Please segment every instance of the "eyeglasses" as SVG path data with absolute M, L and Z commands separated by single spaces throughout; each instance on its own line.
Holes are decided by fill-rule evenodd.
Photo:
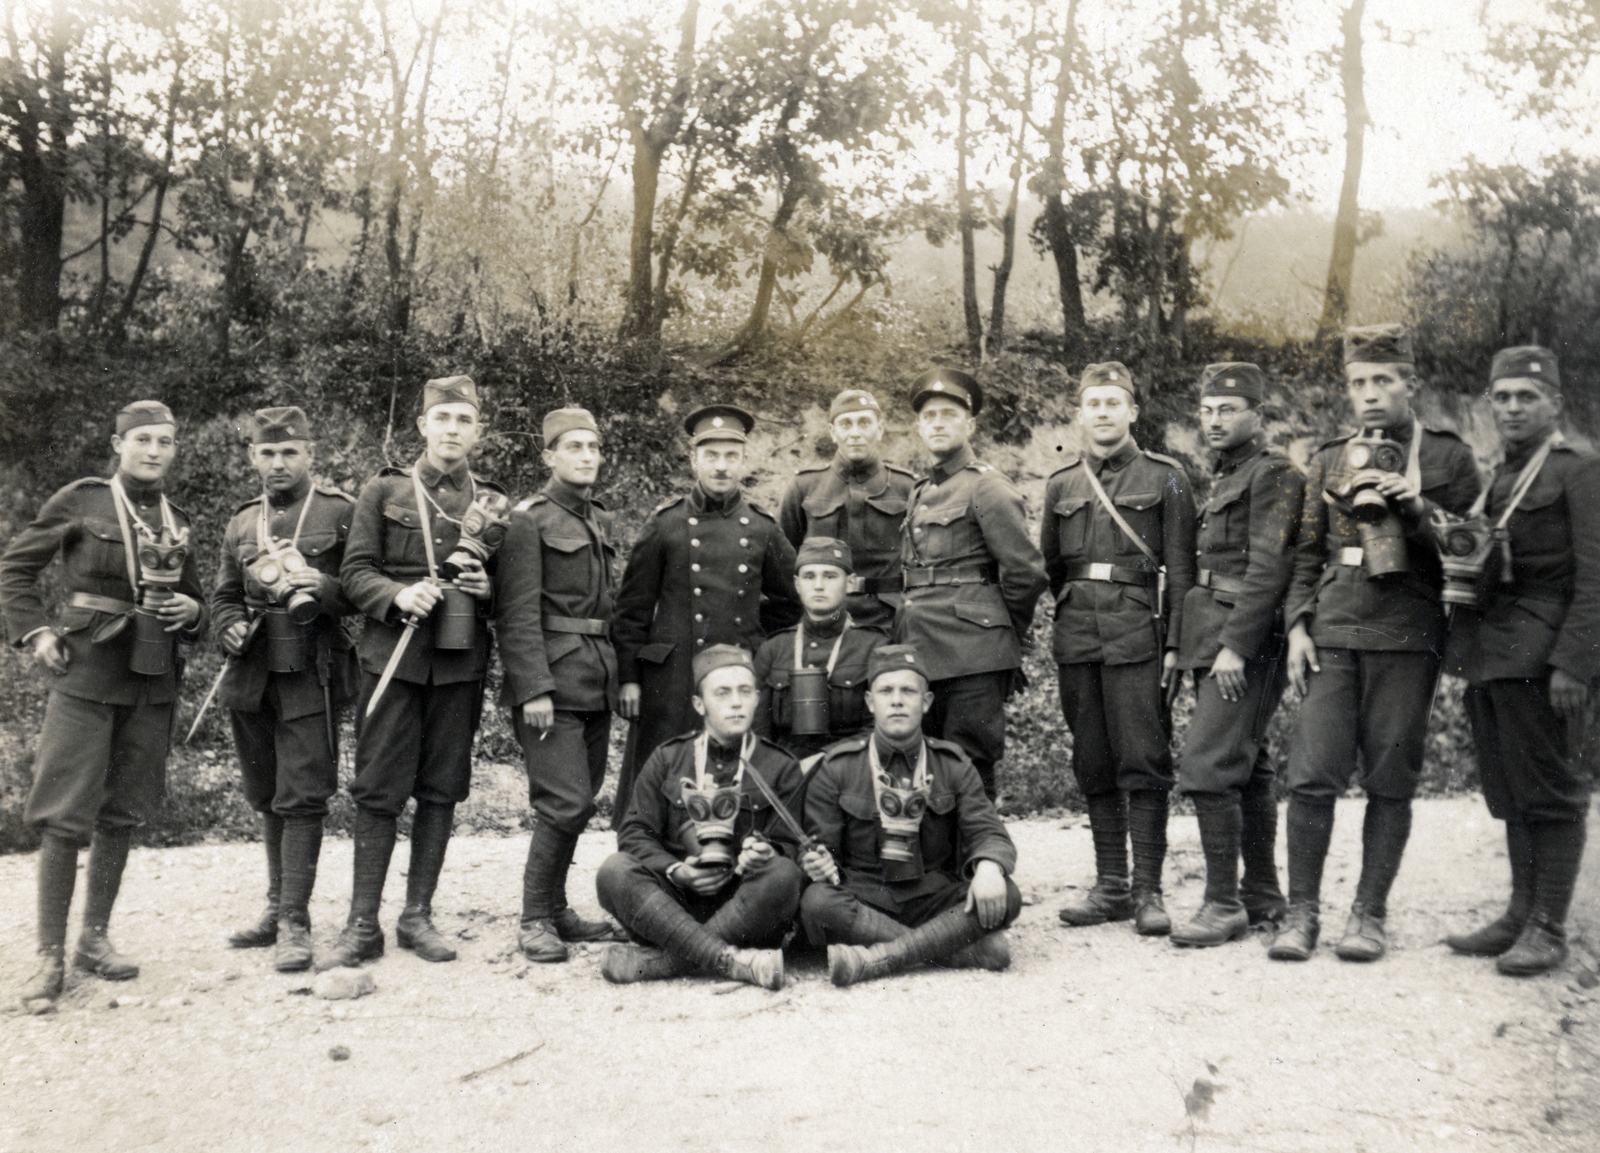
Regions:
M 1199 410 L 1199 416 L 1201 420 L 1207 420 L 1218 417 L 1227 420 L 1231 420 L 1250 411 L 1249 407 L 1243 407 L 1225 404 L 1217 406 L 1201 406 Z

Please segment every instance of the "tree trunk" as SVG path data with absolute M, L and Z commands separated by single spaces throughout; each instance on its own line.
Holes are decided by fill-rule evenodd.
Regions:
M 1006 301 L 1009 279 L 1014 267 L 1016 246 L 1016 229 L 1023 172 L 1028 114 L 1033 102 L 1033 48 L 1039 8 L 1033 5 L 1027 42 L 1028 56 L 1010 172 L 1011 184 L 1006 207 L 1001 223 L 1003 249 L 1000 263 L 991 269 L 994 278 L 987 350 L 990 356 L 999 354 L 1003 348 L 1006 320 Z
M 175 148 L 175 128 L 178 105 L 182 91 L 182 68 L 184 60 L 181 55 L 175 60 L 173 80 L 169 88 L 167 113 L 163 130 L 163 154 L 161 170 L 154 179 L 154 195 L 152 214 L 138 260 L 109 335 L 110 341 L 119 346 L 126 338 L 127 332 L 142 284 L 147 273 L 162 230 L 164 203 L 172 177 Z
M 230 356 L 231 322 L 238 305 L 244 296 L 244 253 L 252 228 L 247 223 L 229 237 L 223 279 L 222 304 L 217 318 L 214 339 L 214 354 L 219 361 L 226 362 Z
M 1072 60 L 1077 44 L 1076 14 L 1079 0 L 1069 0 L 1059 52 L 1059 67 L 1047 142 L 1048 154 L 1041 176 L 1045 240 L 1056 264 L 1063 317 L 1063 340 L 1065 349 L 1073 350 L 1080 344 L 1086 323 L 1076 248 L 1069 225 L 1064 198 L 1066 193 L 1065 172 L 1066 114 L 1071 85 Z
M 24 93 L 29 86 L 25 76 L 13 77 L 4 96 L 12 118 L 19 128 L 13 167 L 22 186 L 20 204 L 16 214 L 19 235 L 17 272 L 20 321 L 25 330 L 44 332 L 56 329 L 62 306 L 60 283 L 63 265 L 61 252 L 66 199 L 65 171 L 73 118 L 66 92 L 66 53 L 71 34 L 68 0 L 54 0 L 50 39 L 45 48 L 44 100 L 39 101 L 35 92 Z M 13 47 L 12 63 L 20 71 L 20 58 Z
M 963 12 L 961 30 L 957 37 L 956 50 L 960 56 L 959 69 L 957 148 L 957 202 L 962 261 L 962 291 L 967 353 L 974 362 L 981 359 L 983 347 L 983 328 L 976 286 L 975 223 L 968 177 L 970 138 L 968 122 L 971 80 L 971 54 L 967 23 L 971 18 L 971 12 Z
M 1340 66 L 1346 120 L 1345 143 L 1345 166 L 1336 218 L 1322 314 L 1318 324 L 1317 340 L 1323 340 L 1340 331 L 1347 322 L 1359 223 L 1359 187 L 1364 155 L 1364 134 L 1370 118 L 1364 99 L 1364 73 L 1361 29 L 1365 0 L 1354 0 L 1342 14 L 1343 44 Z

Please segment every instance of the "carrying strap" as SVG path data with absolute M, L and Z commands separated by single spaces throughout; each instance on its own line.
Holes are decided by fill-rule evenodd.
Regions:
M 428 571 L 430 580 L 438 580 L 438 571 L 431 531 L 431 523 L 427 507 L 429 502 L 417 467 L 412 467 L 411 474 L 414 490 L 414 496 L 421 527 Z
M 831 678 L 840 654 L 845 633 L 853 626 L 853 619 L 846 613 L 841 630 L 833 646 L 826 665 L 826 676 Z M 800 670 L 806 668 L 803 657 L 804 635 L 804 618 L 796 628 L 794 643 L 794 670 Z
M 1510 519 L 1538 476 L 1553 449 L 1564 444 L 1563 434 L 1557 429 L 1539 447 L 1518 475 L 1507 504 L 1492 528 L 1492 534 L 1501 551 L 1501 581 L 1508 584 L 1512 581 L 1512 558 L 1508 525 Z M 1493 488 L 1492 483 L 1482 489 L 1468 514 L 1469 518 L 1482 517 Z
M 140 528 L 148 532 L 149 528 L 134 512 L 119 475 L 114 475 L 110 482 L 122 540 L 124 547 L 125 559 L 130 586 L 137 597 L 140 586 L 140 566 L 138 561 L 132 522 L 137 522 Z M 177 530 L 170 506 L 164 493 L 159 493 L 159 504 L 162 523 L 171 537 L 176 538 Z
M 709 733 L 703 730 L 695 739 L 693 747 L 695 778 L 694 784 L 697 789 L 706 790 L 709 781 L 714 784 L 707 772 L 707 766 L 709 751 Z M 756 737 L 753 731 L 747 731 L 742 740 L 739 753 L 738 764 L 731 787 L 741 788 L 745 769 L 750 760 L 756 745 Z
M 270 533 L 269 526 L 268 509 L 270 502 L 268 495 L 263 493 L 259 505 L 259 513 L 257 525 L 257 541 L 259 550 L 269 553 L 277 551 L 274 540 Z M 315 493 L 315 485 L 308 489 L 289 546 L 297 549 L 298 541 Z
M 1096 476 L 1089 462 L 1086 458 L 1083 462 L 1085 474 L 1099 502 L 1120 530 L 1158 570 L 1164 568 L 1156 554 L 1132 528 L 1126 520 L 1119 512 Z

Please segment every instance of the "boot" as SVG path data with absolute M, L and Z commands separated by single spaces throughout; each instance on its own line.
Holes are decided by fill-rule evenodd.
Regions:
M 1239 885 L 1239 894 L 1252 925 L 1280 923 L 1287 911 L 1288 903 L 1280 886 L 1275 854 L 1279 807 L 1273 792 L 1273 775 L 1264 750 L 1259 757 L 1257 768 L 1240 795 L 1241 825 L 1240 849 L 1243 862 L 1243 876 Z
M 987 935 L 975 917 L 960 909 L 951 909 L 905 934 L 890 941 L 870 946 L 830 945 L 827 951 L 830 978 L 833 984 L 842 987 L 904 971 L 919 964 L 950 957 Z
M 1552 970 L 1563 964 L 1568 954 L 1564 926 L 1581 864 L 1586 834 L 1585 820 L 1580 818 L 1572 821 L 1536 822 L 1528 826 L 1534 852 L 1535 870 L 1535 895 L 1533 912 L 1515 944 L 1497 962 L 1497 968 L 1503 975 L 1528 976 Z
M 353 835 L 353 879 L 349 923 L 364 922 L 378 929 L 382 895 L 396 840 L 396 820 L 393 816 L 358 807 Z
M 1386 900 L 1399 869 L 1412 824 L 1411 801 L 1368 795 L 1363 823 L 1363 854 L 1361 874 L 1358 882 L 1355 901 L 1363 907 L 1367 915 L 1381 922 L 1387 916 Z
M 1290 916 L 1297 904 L 1308 904 L 1314 911 L 1319 907 L 1321 881 L 1334 827 L 1335 798 L 1295 793 L 1290 796 L 1287 813 L 1287 838 L 1289 887 L 1288 898 Z
M 1305 961 L 1310 959 L 1317 946 L 1320 928 L 1318 907 L 1315 902 L 1291 901 L 1282 926 L 1277 932 L 1268 952 L 1269 959 L 1286 961 Z
M 1135 931 L 1142 936 L 1167 936 L 1171 930 L 1171 920 L 1165 908 L 1162 895 L 1159 891 L 1145 890 L 1135 890 L 1133 895 Z
M 408 904 L 397 921 L 395 928 L 395 937 L 397 946 L 414 952 L 419 958 L 431 962 L 447 962 L 457 959 L 457 952 L 433 923 L 430 906 Z
M 1462 955 L 1487 957 L 1503 955 L 1516 943 L 1532 912 L 1535 886 L 1533 840 L 1528 826 L 1518 817 L 1506 821 L 1505 829 L 1511 876 L 1511 895 L 1505 912 L 1494 921 L 1472 932 L 1448 935 L 1444 940 L 1449 948 Z
M 1498 958 L 1495 966 L 1501 974 L 1512 976 L 1533 976 L 1559 968 L 1567 960 L 1568 952 L 1564 927 L 1550 924 L 1536 913 L 1528 921 L 1511 948 Z
M 1138 921 L 1139 893 L 1143 892 L 1154 895 L 1159 906 L 1164 862 L 1167 847 L 1168 793 L 1162 790 L 1136 790 L 1128 794 L 1129 829 L 1132 852 L 1132 885 L 1135 895 L 1136 925 Z M 1160 917 L 1149 921 L 1150 930 L 1138 929 L 1144 935 L 1164 935 L 1170 927 L 1163 907 Z
M 1250 921 L 1239 898 L 1237 875 L 1243 814 L 1238 799 L 1230 793 L 1197 793 L 1193 794 L 1206 870 L 1205 892 L 1201 909 L 1188 921 L 1171 933 L 1174 945 L 1193 947 L 1215 946 L 1247 935 Z
M 107 936 L 110 915 L 118 894 L 131 842 L 131 831 L 126 828 L 97 828 L 92 841 L 88 869 L 87 895 L 81 931 L 74 957 L 74 966 L 107 980 L 120 981 L 137 978 L 139 966 L 116 951 Z
M 1004 971 L 1010 966 L 1012 958 L 1007 934 L 1003 931 L 995 931 L 986 934 L 977 941 L 957 951 L 941 962 L 934 962 L 953 969 L 979 969 L 996 972 Z
M 1206 901 L 1189 921 L 1171 929 L 1171 940 L 1174 945 L 1185 947 L 1212 947 L 1249 936 L 1250 922 L 1242 903 L 1236 902 L 1231 906 Z
M 70 906 L 76 880 L 78 846 L 75 840 L 46 832 L 42 837 L 37 868 L 37 946 L 40 959 L 39 967 L 24 985 L 19 996 L 24 1011 L 35 1014 L 51 1011 L 63 988 L 64 976 L 64 952 Z
M 664 950 L 650 946 L 618 943 L 610 945 L 605 952 L 601 967 L 602 977 L 614 984 L 626 984 L 644 981 L 672 979 L 693 972 L 693 967 L 687 962 Z
M 453 820 L 453 805 L 429 803 L 418 801 L 413 818 L 411 856 L 407 885 L 406 906 L 396 924 L 396 942 L 399 947 L 411 950 L 419 957 L 430 962 L 446 962 L 455 960 L 458 954 L 432 923 L 431 901 L 445 858 Z
M 319 973 L 337 967 L 359 967 L 363 962 L 381 957 L 385 950 L 384 934 L 376 921 L 364 919 L 352 919 L 341 931 L 332 949 L 316 960 L 315 967 Z
M 600 942 L 626 942 L 627 936 L 620 926 L 604 918 L 593 921 L 584 918 L 567 904 L 566 882 L 578 841 L 577 834 L 559 833 L 551 831 L 557 839 L 559 867 L 554 872 L 552 894 L 552 919 L 561 941 L 569 943 Z
M 1382 958 L 1387 948 L 1387 942 L 1384 918 L 1373 913 L 1370 908 L 1357 900 L 1352 906 L 1343 937 L 1335 946 L 1336 955 L 1346 961 L 1371 962 Z
M 524 873 L 522 909 L 517 944 L 524 957 L 536 963 L 560 963 L 569 959 L 569 952 L 553 919 L 555 908 L 554 890 L 558 871 L 562 871 L 561 861 L 564 838 L 542 821 L 536 821 L 531 835 Z
M 19 994 L 20 1005 L 24 1012 L 34 1015 L 39 1015 L 53 1011 L 64 986 L 64 968 L 63 948 L 59 946 L 40 948 L 39 953 L 39 966 L 24 984 Z
M 1081 898 L 1064 906 L 1059 913 L 1060 922 L 1072 926 L 1089 926 L 1128 919 L 1134 914 L 1130 893 L 1128 855 L 1127 847 L 1129 824 L 1126 795 L 1119 791 L 1092 795 L 1086 799 L 1096 863 L 1097 878 L 1094 886 Z
M 1120 880 L 1101 878 L 1080 899 L 1062 907 L 1058 914 L 1059 920 L 1066 925 L 1081 927 L 1131 919 L 1134 913 L 1131 891 L 1125 878 Z
M 296 815 L 285 818 L 282 846 L 282 881 L 279 914 L 280 927 L 285 920 L 309 927 L 309 903 L 315 882 L 323 832 L 323 817 L 319 815 Z
M 116 950 L 106 935 L 104 928 L 92 928 L 86 926 L 81 930 L 74 957 L 74 967 L 106 980 L 115 981 L 125 981 L 137 978 L 140 972 L 139 966 Z
M 309 921 L 286 917 L 279 922 L 274 959 L 274 970 L 283 973 L 303 972 L 311 968 L 314 960 Z
M 263 948 L 273 945 L 276 940 L 282 878 L 282 845 L 284 819 L 271 812 L 264 812 L 262 816 L 263 843 L 268 863 L 268 888 L 265 909 L 256 923 L 230 934 L 227 939 L 229 946 L 236 949 Z
M 723 949 L 713 966 L 713 971 L 718 975 L 774 991 L 782 990 L 785 978 L 783 953 L 778 949 L 736 949 L 730 946 Z

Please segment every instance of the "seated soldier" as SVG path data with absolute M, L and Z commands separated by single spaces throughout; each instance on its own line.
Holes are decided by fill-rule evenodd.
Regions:
M 813 537 L 803 540 L 797 554 L 795 583 L 805 614 L 801 624 L 767 638 L 756 653 L 754 664 L 759 694 L 754 731 L 773 740 L 804 761 L 839 739 L 860 734 L 871 722 L 865 706 L 867 660 L 872 651 L 889 640 L 878 628 L 858 626 L 844 608 L 853 567 L 851 550 L 844 541 L 826 537 Z M 794 672 L 814 669 L 815 688 L 795 683 Z
M 751 732 L 757 693 L 750 653 L 733 645 L 713 645 L 693 656 L 694 710 L 705 718 L 705 730 L 666 741 L 652 752 L 634 785 L 630 807 L 618 830 L 619 851 L 604 861 L 596 878 L 599 902 L 634 935 L 657 946 L 611 945 L 601 971 L 613 984 L 669 978 L 698 970 L 776 990 L 785 982 L 781 943 L 796 913 L 803 876 L 794 861 L 798 845 L 750 777 L 757 772 L 787 806 L 796 805 L 804 783 L 796 760 L 778 746 Z
M 1009 877 L 1017 857 L 1013 844 L 972 763 L 957 744 L 923 735 L 922 720 L 933 699 L 914 646 L 885 644 L 870 656 L 867 703 L 874 719 L 874 731 L 830 747 L 808 782 L 804 825 L 820 844 L 800 859 L 811 880 L 801 900 L 801 921 L 812 944 L 827 947 L 830 977 L 840 987 L 897 972 L 926 961 L 1001 971 L 1010 964 L 1009 946 L 1002 930 L 1020 913 L 1021 895 Z M 839 884 L 820 883 L 841 875 Z

